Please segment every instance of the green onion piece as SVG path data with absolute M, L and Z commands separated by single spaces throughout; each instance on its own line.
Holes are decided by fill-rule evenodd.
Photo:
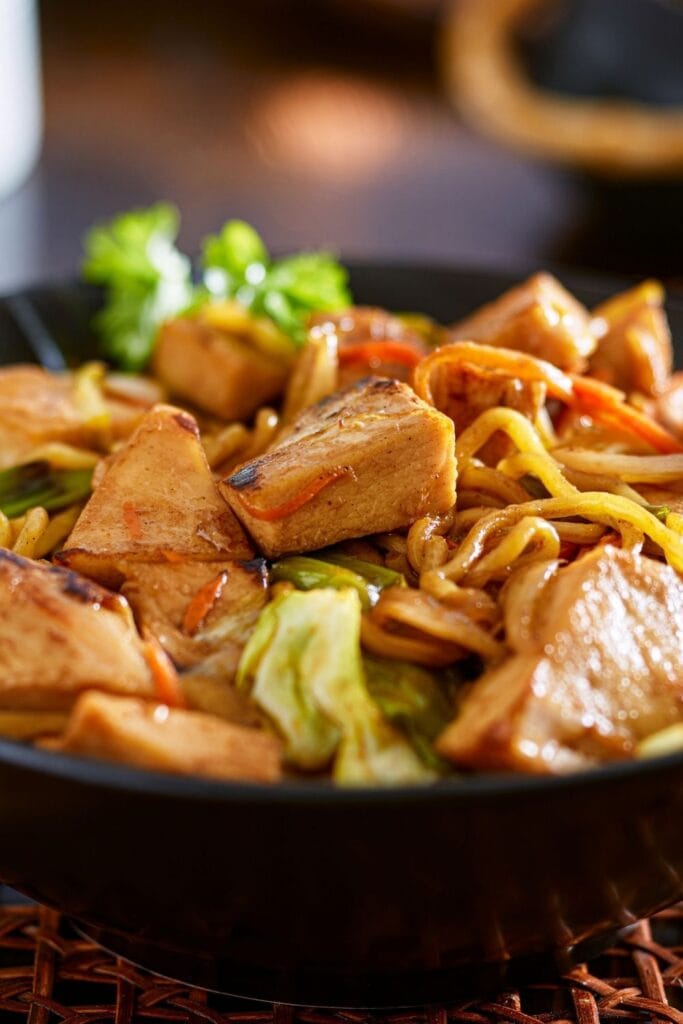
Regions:
M 20 516 L 34 507 L 41 506 L 50 512 L 64 508 L 88 496 L 91 491 L 92 469 L 56 469 L 49 462 L 41 460 L 27 463 L 0 472 L 0 511 L 10 518 Z
M 320 552 L 320 557 L 323 561 L 331 563 L 352 571 L 365 579 L 380 591 L 390 586 L 406 586 L 405 576 L 397 571 L 358 558 L 334 551 Z
M 533 498 L 539 500 L 550 497 L 550 494 L 541 481 L 537 478 L 528 474 L 521 477 L 519 482 L 530 495 Z
M 380 589 L 362 576 L 347 568 L 314 558 L 303 556 L 292 556 L 276 561 L 271 568 L 271 582 L 286 581 L 291 583 L 299 590 L 307 591 L 318 589 L 352 589 L 358 593 L 363 610 L 367 611 L 374 606 L 379 598 Z

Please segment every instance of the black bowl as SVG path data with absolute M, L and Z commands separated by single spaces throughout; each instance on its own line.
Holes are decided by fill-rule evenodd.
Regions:
M 615 765 L 561 779 L 491 776 L 444 781 L 428 789 L 338 790 L 319 782 L 262 786 L 165 776 L 61 756 L 0 740 L 0 878 L 18 889 L 75 917 L 89 933 L 119 953 L 159 972 L 213 989 L 273 1001 L 340 1006 L 414 1005 L 438 1001 L 566 968 L 601 948 L 618 930 L 682 896 L 683 885 L 683 756 Z M 73 285 L 33 290 L 0 303 L 0 356 L 6 360 L 36 358 L 56 366 L 91 347 L 88 319 L 98 300 L 94 291 Z M 447 320 L 494 296 L 520 276 L 427 268 L 355 266 L 352 278 L 357 299 L 399 309 L 421 309 Z M 578 282 L 577 293 L 590 302 L 605 295 L 605 285 Z M 674 332 L 683 337 L 683 304 L 670 304 Z

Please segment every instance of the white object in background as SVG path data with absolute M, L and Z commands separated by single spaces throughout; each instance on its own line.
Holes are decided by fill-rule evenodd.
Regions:
M 42 132 L 42 105 L 36 0 L 0 0 L 0 200 L 20 186 L 30 173 L 39 154 Z

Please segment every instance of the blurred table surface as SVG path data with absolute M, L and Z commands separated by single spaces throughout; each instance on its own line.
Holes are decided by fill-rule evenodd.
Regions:
M 250 0 L 243 2 L 149 0 L 144 4 L 96 4 L 77 0 L 43 3 L 42 15 L 46 128 L 42 160 L 23 190 L 0 203 L 0 291 L 76 272 L 82 235 L 90 224 L 119 210 L 165 198 L 178 203 L 183 215 L 181 242 L 192 253 L 204 235 L 235 215 L 254 222 L 276 252 L 321 245 L 354 256 L 506 266 L 563 262 L 637 273 L 658 272 L 674 277 L 683 273 L 680 246 L 669 255 L 650 230 L 636 246 L 628 222 L 628 199 L 610 192 L 624 241 L 596 217 L 596 189 L 573 174 L 501 148 L 461 125 L 443 96 L 436 68 L 434 4 L 423 4 L 423 14 L 381 13 L 382 4 L 352 4 L 327 0 Z

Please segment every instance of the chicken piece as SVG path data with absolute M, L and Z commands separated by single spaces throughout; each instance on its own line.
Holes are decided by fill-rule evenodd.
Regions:
M 145 418 L 127 444 L 110 461 L 97 487 L 80 516 L 63 551 L 56 556 L 58 561 L 109 586 L 118 587 L 124 579 L 126 563 L 180 561 L 224 562 L 228 559 L 250 559 L 253 551 L 241 527 L 219 494 L 204 454 L 195 419 L 174 406 L 158 405 Z
M 0 469 L 14 465 L 26 459 L 37 446 L 51 442 L 58 442 L 87 447 L 99 447 L 103 434 L 102 426 L 89 421 L 89 411 L 79 403 L 79 391 L 75 385 L 76 375 L 71 373 L 52 373 L 39 367 L 30 365 L 17 365 L 0 369 Z M 146 380 L 146 388 L 140 388 L 134 399 L 126 400 L 121 393 L 107 393 L 105 379 L 102 392 L 102 407 L 109 420 L 106 431 L 110 439 L 126 438 L 140 421 L 151 403 L 146 400 L 160 392 L 158 386 Z
M 281 743 L 276 737 L 263 731 L 233 724 L 200 712 L 175 709 L 133 698 L 113 697 L 94 691 L 82 695 L 75 706 L 63 737 L 59 740 L 43 741 L 42 745 L 61 752 L 127 764 L 146 769 L 179 774 L 195 774 L 224 780 L 237 779 L 267 782 L 277 781 L 281 775 Z
M 271 556 L 320 548 L 344 539 L 405 527 L 424 515 L 446 511 L 454 505 L 456 469 L 453 422 L 417 397 L 406 384 L 379 378 L 369 378 L 338 392 L 303 413 L 293 424 L 291 432 L 264 455 L 249 462 L 220 484 L 223 494 L 265 554 Z
M 0 709 L 60 711 L 69 708 L 82 690 L 93 687 L 114 692 L 151 697 L 155 689 L 129 607 L 124 599 L 67 570 L 23 558 L 0 548 L 0 648 L 2 663 L 0 679 Z
M 508 769 L 539 773 L 560 773 L 602 761 L 632 756 L 637 741 L 683 718 L 683 582 L 673 569 L 660 562 L 607 545 L 598 548 L 556 573 L 542 590 L 533 593 L 523 649 L 480 678 L 465 698 L 458 716 L 437 741 L 438 752 L 460 766 L 478 769 Z
M 452 325 L 449 340 L 467 340 L 519 350 L 544 359 L 565 370 L 581 371 L 595 347 L 595 338 L 591 331 L 588 311 L 551 275 L 539 272 L 493 301 L 484 305 L 464 319 Z
M 238 690 L 233 681 L 236 672 L 238 659 L 231 666 L 226 666 L 225 652 L 220 651 L 178 677 L 185 702 L 188 709 L 204 712 L 239 725 L 254 727 L 264 726 L 266 719 L 247 694 Z M 3 723 L 0 717 L 0 730 Z
M 126 577 L 120 591 L 129 601 L 141 632 L 154 635 L 177 665 L 183 667 L 194 665 L 220 650 L 226 679 L 233 677 L 242 648 L 267 599 L 267 571 L 263 559 L 250 562 L 125 563 L 120 566 Z
M 610 299 L 593 310 L 592 327 L 599 340 L 589 366 L 590 374 L 630 394 L 636 392 L 648 396 L 656 396 L 665 389 L 672 369 L 673 359 L 671 336 L 663 307 L 664 293 L 661 285 L 654 281 L 647 281 Z
M 450 417 L 454 422 L 457 436 L 486 410 L 500 406 L 514 409 L 534 421 L 545 402 L 546 386 L 540 382 L 527 382 L 469 364 L 454 365 L 443 364 L 436 367 L 431 376 L 431 387 L 436 407 Z M 508 438 L 502 435 L 496 435 L 478 453 L 478 459 L 493 465 L 510 453 L 513 447 Z
M 683 372 L 677 372 L 671 377 L 665 389 L 658 397 L 652 413 L 656 419 L 678 438 L 683 440 Z
M 284 388 L 295 353 L 292 345 L 291 353 L 273 354 L 262 350 L 244 336 L 218 329 L 200 316 L 178 318 L 168 322 L 160 330 L 153 358 L 154 371 L 174 396 L 188 401 L 205 411 L 227 420 L 247 420 L 259 406 L 278 397 Z
M 430 350 L 425 340 L 417 331 L 412 329 L 400 318 L 380 308 L 359 306 L 336 313 L 317 313 L 309 321 L 310 336 L 332 335 L 336 338 L 339 364 L 338 387 L 344 387 L 372 373 L 407 382 L 414 364 Z M 381 351 L 385 342 L 386 354 Z

